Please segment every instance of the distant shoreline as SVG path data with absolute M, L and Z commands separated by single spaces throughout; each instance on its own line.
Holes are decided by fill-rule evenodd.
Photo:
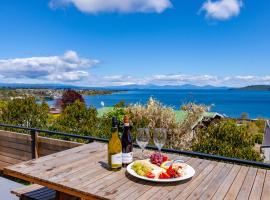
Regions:
M 251 86 L 247 86 L 239 88 L 234 88 L 231 90 L 237 90 L 252 91 L 270 91 L 270 85 L 249 85 Z
M 0 88 L 0 100 L 7 100 L 17 98 L 21 98 L 25 96 L 30 96 L 34 97 L 38 100 L 46 100 L 44 101 L 54 100 L 58 99 L 62 97 L 62 93 L 67 89 L 49 89 L 39 88 L 41 89 L 33 88 Z M 104 90 L 90 89 L 74 89 L 74 90 L 82 95 L 87 96 L 104 95 L 108 95 L 116 93 L 123 91 L 121 90 L 110 90 L 102 89 Z

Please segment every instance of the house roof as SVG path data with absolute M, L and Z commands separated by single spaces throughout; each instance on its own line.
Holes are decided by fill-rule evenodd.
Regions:
M 113 107 L 103 107 L 98 109 L 97 108 L 98 116 L 99 117 L 101 117 L 105 114 L 111 111 L 112 111 Z

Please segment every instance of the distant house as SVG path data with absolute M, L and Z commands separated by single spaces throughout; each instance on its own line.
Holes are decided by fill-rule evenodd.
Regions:
M 59 114 L 61 113 L 61 109 L 59 108 L 54 107 L 50 107 L 49 113 L 54 115 Z
M 204 112 L 198 120 L 193 126 L 192 129 L 194 129 L 199 126 L 202 125 L 206 126 L 210 124 L 213 120 L 224 118 L 224 116 L 223 115 L 216 112 Z M 185 121 L 188 116 L 188 112 L 183 110 L 175 110 L 176 118 L 177 122 L 182 123 Z
M 261 147 L 264 154 L 265 159 L 263 160 L 266 162 L 270 162 L 270 120 L 267 120 L 266 123 L 265 127 L 264 136 L 263 140 L 262 147 Z

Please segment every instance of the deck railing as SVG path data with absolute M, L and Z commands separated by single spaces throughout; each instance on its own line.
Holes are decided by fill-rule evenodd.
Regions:
M 7 128 L 25 130 L 30 131 L 31 137 L 31 149 L 32 159 L 35 159 L 37 156 L 37 141 L 38 133 L 44 133 L 51 136 L 55 135 L 58 136 L 62 136 L 77 139 L 87 140 L 89 142 L 97 141 L 100 142 L 108 142 L 108 139 L 95 137 L 91 136 L 86 136 L 80 135 L 61 132 L 55 131 L 45 130 L 34 128 L 4 124 L 0 123 L 0 127 L 4 127 Z M 270 169 L 270 164 L 259 162 L 234 158 L 204 153 L 191 151 L 174 149 L 167 148 L 163 148 L 162 150 L 163 152 L 179 154 L 194 157 L 198 157 L 198 158 L 215 160 L 220 161 L 233 163 L 237 164 L 253 166 Z M 156 150 L 158 149 L 154 146 L 148 146 L 145 148 L 152 150 Z M 138 144 L 134 144 L 135 147 L 138 147 Z

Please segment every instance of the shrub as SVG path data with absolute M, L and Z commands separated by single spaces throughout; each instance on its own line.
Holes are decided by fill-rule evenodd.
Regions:
M 157 101 L 152 98 L 150 98 L 146 105 L 142 105 L 138 104 L 130 105 L 126 108 L 126 112 L 130 115 L 130 118 L 134 126 L 139 128 L 140 127 L 148 127 L 151 129 L 156 128 L 160 128 L 160 127 L 169 129 L 174 128 L 175 128 L 176 122 L 176 117 L 174 112 L 173 109 L 162 105 L 161 103 Z
M 205 128 L 198 132 L 197 137 L 193 140 L 192 150 L 207 153 L 225 156 L 230 157 L 234 157 L 242 159 L 260 161 L 262 160 L 260 154 L 253 149 L 255 142 L 253 137 L 248 131 L 247 125 L 238 126 L 234 121 L 230 120 L 223 120 L 217 123 L 212 123 L 209 127 Z
M 199 105 L 191 104 L 187 106 L 191 109 L 187 110 L 187 116 L 183 123 L 176 122 L 176 117 L 175 113 L 173 109 L 165 106 L 156 100 L 152 98 L 150 98 L 146 105 L 134 104 L 136 105 L 130 105 L 125 109 L 131 120 L 134 128 L 133 133 L 134 139 L 136 136 L 136 129 L 142 127 L 146 127 L 150 128 L 150 132 L 152 132 L 154 128 L 166 128 L 168 131 L 167 141 L 166 146 L 172 148 L 183 148 L 187 149 L 190 147 L 192 138 L 193 138 L 193 133 L 192 129 L 196 124 L 204 111 L 203 106 Z
M 35 98 L 33 97 L 25 97 L 23 98 L 17 98 L 6 102 L 4 107 L 2 107 L 1 114 L 1 119 L 4 123 L 35 128 L 41 128 L 46 127 L 48 117 L 49 109 L 48 105 L 44 101 L 41 105 L 37 103 Z
M 260 130 L 257 130 L 261 133 L 265 132 L 264 131 L 266 122 L 265 119 L 262 119 L 260 118 L 258 119 L 254 122 L 258 128 Z
M 95 108 L 90 107 L 88 109 L 84 103 L 77 100 L 72 104 L 68 105 L 58 118 L 56 118 L 54 123 L 50 128 L 50 129 L 55 130 L 82 135 L 90 135 L 95 136 L 97 132 L 98 124 L 97 112 Z
M 240 118 L 243 119 L 248 119 L 249 118 L 249 114 L 247 112 L 243 112 L 243 114 L 242 112 Z
M 262 144 L 264 135 L 262 133 L 258 133 L 253 136 L 254 140 L 254 142 L 258 144 Z

